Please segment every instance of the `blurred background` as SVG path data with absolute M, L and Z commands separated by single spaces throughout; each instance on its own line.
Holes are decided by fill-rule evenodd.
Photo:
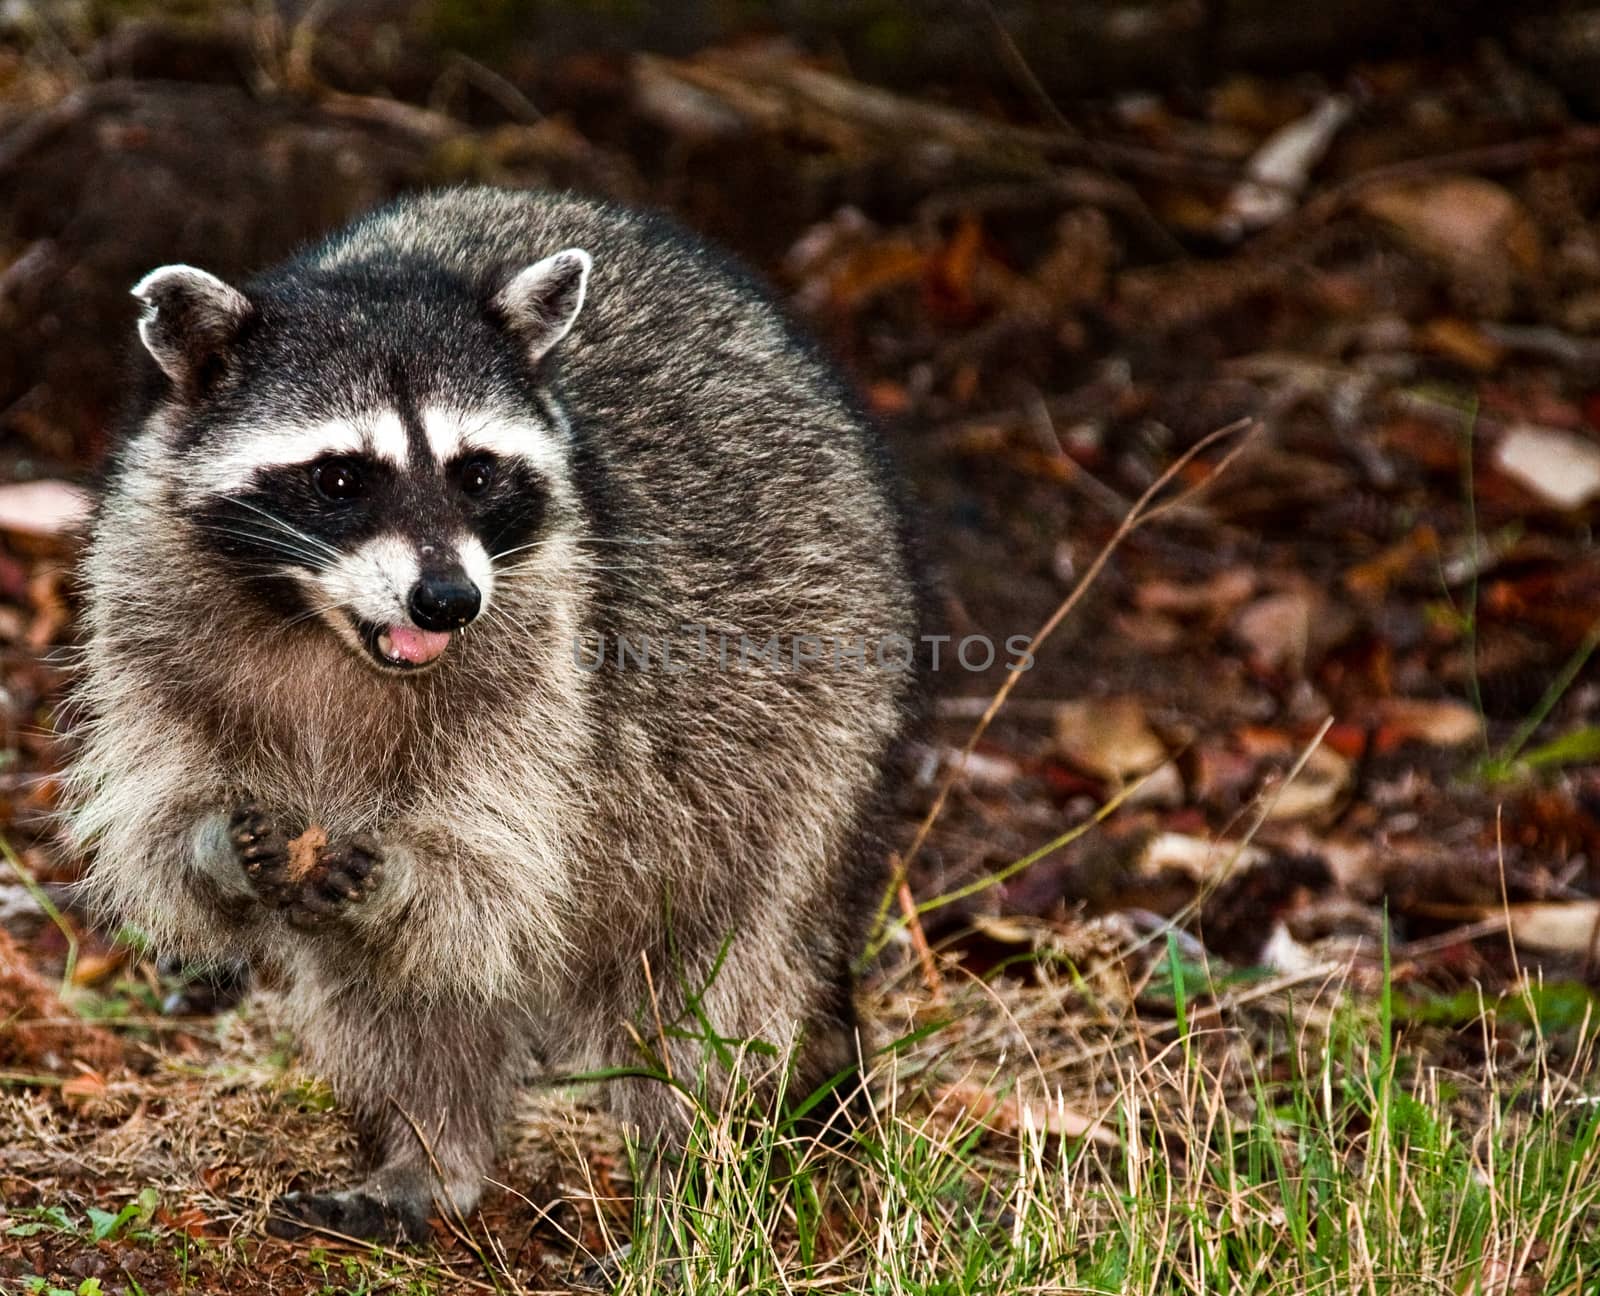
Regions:
M 1451 995 L 1541 969 L 1579 1015 L 1591 1009 L 1600 890 L 1600 558 L 1592 542 L 1600 477 L 1600 4 L 1211 0 L 676 0 L 314 0 L 311 4 L 0 0 L 0 826 L 18 858 L 0 915 L 17 1002 L 39 1005 L 60 979 L 155 1010 L 171 986 L 55 909 L 79 864 L 52 849 L 47 826 L 73 628 L 72 519 L 111 437 L 136 310 L 127 290 L 150 267 L 180 260 L 239 277 L 401 191 L 464 182 L 566 187 L 662 208 L 749 260 L 834 356 L 883 426 L 915 496 L 948 630 L 1003 640 L 1036 632 L 1076 587 L 1142 493 L 1211 431 L 1250 420 L 1179 468 L 1161 515 L 1124 539 L 963 762 L 959 755 L 1005 671 L 940 671 L 935 722 L 899 811 L 909 841 L 944 787 L 949 795 L 910 861 L 902 946 L 982 974 L 1098 920 L 1149 933 L 1175 914 L 1193 957 L 1283 972 L 1335 953 L 1372 972 L 1388 940 L 1402 985 L 1440 1030 L 1437 1058 L 1478 1066 L 1486 1044 Z M 0 1063 L 37 1068 L 60 1036 L 0 1042 Z M 1207 843 L 1255 828 L 1249 850 L 1222 873 Z M 1058 840 L 1117 795 L 1120 808 L 1094 832 Z

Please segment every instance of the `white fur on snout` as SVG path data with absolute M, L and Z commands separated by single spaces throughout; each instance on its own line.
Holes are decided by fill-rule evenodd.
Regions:
M 489 607 L 495 580 L 495 573 L 487 551 L 480 540 L 474 535 L 467 533 L 458 538 L 456 547 L 459 560 L 468 577 L 479 590 L 481 601 L 478 616 L 482 615 Z
M 383 535 L 368 541 L 321 572 L 300 577 L 316 589 L 318 606 L 336 627 L 340 627 L 329 604 L 335 605 L 361 620 L 381 627 L 409 620 L 408 599 L 420 576 L 418 557 L 411 542 L 397 535 Z

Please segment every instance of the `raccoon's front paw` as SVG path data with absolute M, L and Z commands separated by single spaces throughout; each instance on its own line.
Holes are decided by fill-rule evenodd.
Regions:
M 229 835 L 235 857 L 258 894 L 270 905 L 278 908 L 290 887 L 288 839 L 256 801 L 245 801 L 232 811 L 229 818 Z
M 353 837 L 340 846 L 325 845 L 317 849 L 308 867 L 296 876 L 294 885 L 282 907 L 291 924 L 304 929 L 315 929 L 346 910 L 347 906 L 364 901 L 382 881 L 383 852 L 375 837 L 363 834 Z
M 381 881 L 383 853 L 375 837 L 359 834 L 341 845 L 330 845 L 325 831 L 315 826 L 290 840 L 257 802 L 244 802 L 230 816 L 229 831 L 235 855 L 262 902 L 283 913 L 293 926 L 313 930 L 346 908 L 367 898 Z

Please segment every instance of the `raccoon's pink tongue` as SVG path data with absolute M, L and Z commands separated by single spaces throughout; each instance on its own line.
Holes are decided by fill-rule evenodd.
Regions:
M 409 624 L 395 624 L 384 629 L 378 636 L 379 651 L 390 660 L 415 665 L 427 663 L 439 656 L 450 643 L 451 635 L 447 632 L 428 632 Z

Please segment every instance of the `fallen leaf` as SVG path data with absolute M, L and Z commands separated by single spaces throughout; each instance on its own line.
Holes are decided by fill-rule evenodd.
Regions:
M 1475 297 L 1484 299 L 1490 313 L 1500 313 L 1509 304 L 1511 285 L 1515 274 L 1535 270 L 1542 256 L 1537 225 L 1508 189 L 1473 175 L 1442 175 L 1367 188 L 1357 199 L 1359 208 L 1388 225 L 1403 242 L 1439 265 Z
M 1279 921 L 1275 925 L 1270 935 L 1257 956 L 1257 962 L 1262 966 L 1284 974 L 1301 974 L 1319 966 L 1323 962 L 1311 948 L 1294 937 L 1283 922 Z
M 1219 235 L 1229 239 L 1275 223 L 1294 209 L 1297 199 L 1340 128 L 1349 120 L 1353 102 L 1344 95 L 1330 95 L 1306 115 L 1275 130 L 1247 162 L 1244 179 L 1230 192 L 1219 221 Z
M 1149 725 L 1142 704 L 1132 696 L 1101 699 L 1089 699 L 1060 704 L 1055 711 L 1055 738 L 1057 750 L 1068 762 L 1088 772 L 1119 782 L 1152 770 L 1168 757 L 1165 747 Z
M 117 946 L 105 954 L 86 954 L 79 958 L 73 969 L 72 983 L 77 986 L 95 986 L 107 980 L 127 966 L 132 954 L 132 946 Z
M 1257 578 L 1252 570 L 1242 567 L 1223 569 L 1204 582 L 1197 583 L 1151 580 L 1139 586 L 1134 595 L 1135 604 L 1143 611 L 1184 615 L 1211 612 L 1228 612 L 1250 598 L 1256 590 Z
M 1132 807 L 1174 808 L 1183 805 L 1186 798 L 1186 791 L 1181 773 L 1174 764 L 1168 763 L 1158 767 L 1139 778 L 1137 785 L 1128 795 L 1125 804 Z
M 1268 596 L 1248 605 L 1234 619 L 1232 628 L 1235 635 L 1249 650 L 1253 662 L 1259 669 L 1284 670 L 1296 676 L 1303 673 L 1308 654 L 1315 604 L 1308 590 L 1295 590 Z
M 1351 594 L 1371 599 L 1379 599 L 1385 596 L 1393 582 L 1405 575 L 1422 559 L 1430 559 L 1436 566 L 1440 547 L 1437 532 L 1427 523 L 1415 528 L 1409 535 L 1374 558 L 1348 569 L 1344 576 L 1344 586 Z
M 1351 771 L 1350 762 L 1336 752 L 1324 745 L 1313 750 L 1294 779 L 1276 791 L 1268 789 L 1263 794 L 1268 803 L 1267 820 L 1278 822 L 1310 817 L 1324 812 L 1333 806 L 1349 782 Z
M 1490 339 L 1474 323 L 1452 316 L 1434 318 L 1415 332 L 1415 341 L 1423 348 L 1450 359 L 1478 372 L 1486 373 L 1498 368 L 1505 355 L 1505 350 Z
M 1511 935 L 1517 942 L 1540 950 L 1590 956 L 1600 942 L 1600 900 L 1581 900 L 1566 902 L 1537 902 L 1511 905 L 1498 911 L 1486 910 L 1483 915 L 1486 919 L 1499 911 L 1506 917 Z
M 71 1106 L 85 1106 L 103 1097 L 109 1087 L 104 1076 L 94 1070 L 86 1070 L 62 1083 L 60 1091 L 62 1098 Z
M 998 789 L 1011 786 L 1021 774 L 1021 768 L 1016 761 L 1007 756 L 990 754 L 975 750 L 964 755 L 961 749 L 949 746 L 939 753 L 941 764 L 947 768 L 954 768 L 965 785 L 979 789 Z
M 1184 642 L 1184 629 L 1173 619 L 1158 613 L 1148 612 L 1121 612 L 1116 615 L 1113 622 L 1116 633 L 1119 637 L 1144 652 L 1156 654 L 1170 651 L 1179 647 Z
M 1366 212 L 1385 221 L 1412 244 L 1429 253 L 1452 258 L 1500 254 L 1509 229 L 1525 218 L 1515 197 L 1502 186 L 1472 175 L 1443 175 L 1366 188 L 1357 203 Z
M 1600 493 L 1600 447 L 1583 437 L 1557 429 L 1520 423 L 1510 428 L 1500 440 L 1494 452 L 1494 464 L 1500 471 L 1520 483 L 1549 504 L 1566 509 L 1578 508 Z
M 1100 1122 L 1067 1106 L 1063 1097 L 1058 1093 L 1053 1101 L 1020 1103 L 1014 1094 L 1001 1098 L 990 1088 L 970 1082 L 956 1082 L 942 1090 L 938 1100 L 940 1106 L 948 1101 L 995 1132 L 1014 1138 L 1026 1127 L 1059 1138 L 1087 1137 L 1102 1146 L 1113 1147 L 1119 1144 L 1116 1135 Z
M 90 496 L 78 487 L 56 480 L 35 481 L 0 484 L 0 530 L 39 536 L 52 536 L 77 529 L 86 522 L 90 511 Z
M 1475 741 L 1482 732 L 1482 722 L 1477 712 L 1465 703 L 1451 699 L 1387 698 L 1378 703 L 1378 716 L 1381 727 L 1378 739 L 1380 750 L 1388 751 L 1408 739 L 1440 747 L 1460 746 Z
M 1174 832 L 1155 834 L 1146 844 L 1134 865 L 1134 871 L 1147 878 L 1176 873 L 1202 883 L 1212 879 L 1223 869 L 1236 873 L 1255 867 L 1267 858 L 1267 853 L 1258 847 L 1226 841 L 1215 841 Z

